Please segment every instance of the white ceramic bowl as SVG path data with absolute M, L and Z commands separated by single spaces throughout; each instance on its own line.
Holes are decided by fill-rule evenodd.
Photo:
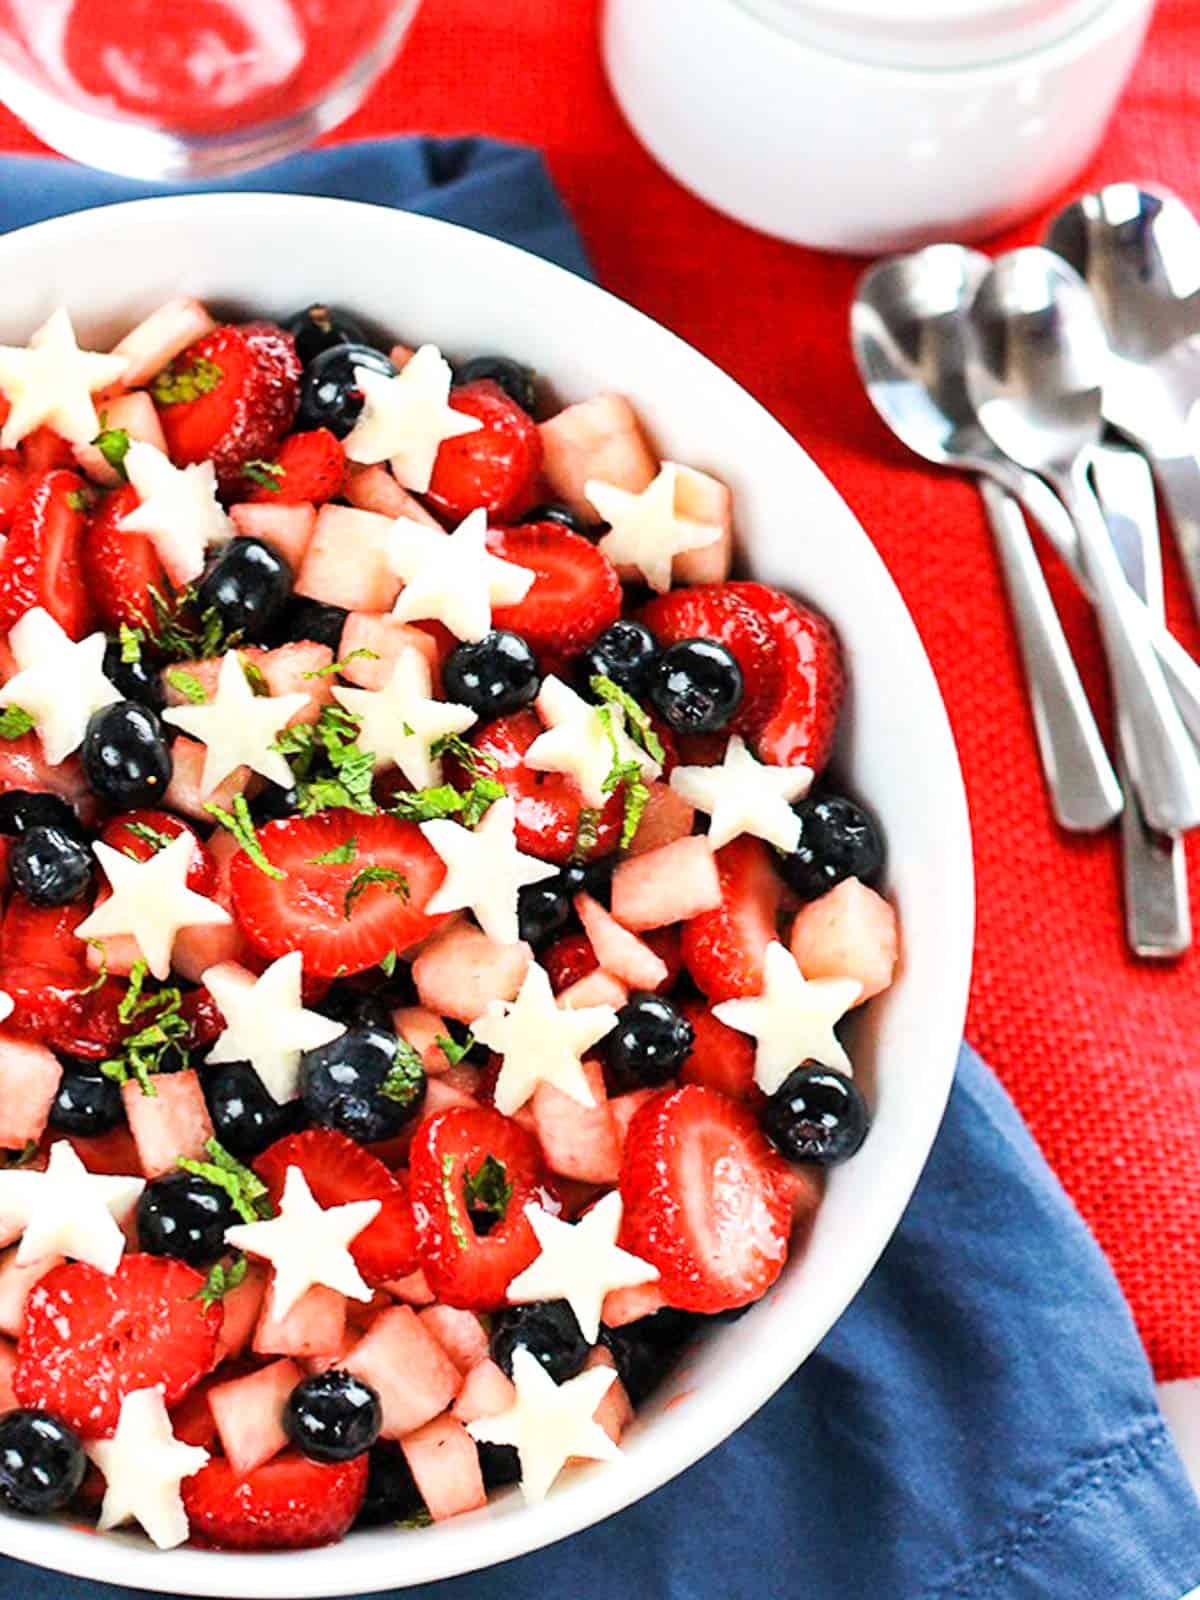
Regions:
M 743 571 L 814 599 L 839 626 L 853 680 L 839 758 L 841 771 L 882 816 L 890 847 L 889 888 L 900 910 L 906 956 L 895 988 L 864 1012 L 851 1046 L 876 1108 L 875 1128 L 859 1156 L 834 1173 L 809 1246 L 767 1298 L 737 1323 L 716 1328 L 630 1429 L 623 1462 L 568 1473 L 541 1506 L 526 1508 L 515 1490 L 479 1512 L 422 1531 L 376 1530 L 314 1552 L 238 1555 L 184 1548 L 162 1555 L 134 1535 L 98 1537 L 90 1530 L 0 1516 L 0 1551 L 55 1569 L 153 1590 L 212 1596 L 306 1597 L 349 1594 L 421 1583 L 506 1560 L 574 1532 L 626 1506 L 686 1468 L 745 1421 L 794 1371 L 848 1305 L 900 1220 L 941 1121 L 962 1030 L 973 932 L 972 868 L 965 803 L 956 756 L 936 682 L 899 594 L 854 516 L 799 446 L 744 390 L 679 339 L 609 295 L 554 266 L 476 234 L 393 210 L 312 198 L 240 195 L 152 200 L 74 215 L 0 238 L 0 342 L 21 342 L 56 305 L 69 306 L 85 343 L 104 348 L 161 300 L 191 292 L 233 312 L 281 314 L 317 299 L 333 298 L 406 340 L 431 339 L 456 356 L 500 348 L 531 362 L 567 400 L 610 388 L 630 395 L 664 453 L 719 473 L 734 487 Z

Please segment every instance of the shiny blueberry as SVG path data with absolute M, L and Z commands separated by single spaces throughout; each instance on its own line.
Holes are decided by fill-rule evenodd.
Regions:
M 743 693 L 743 677 L 737 661 L 726 647 L 710 639 L 689 639 L 670 645 L 654 665 L 648 682 L 651 701 L 671 728 L 678 733 L 702 733 L 718 731 L 726 726 L 741 704 Z
M 420 1112 L 426 1089 L 425 1073 L 400 1047 L 396 1035 L 388 1030 L 362 1026 L 351 1028 L 330 1043 L 305 1053 L 301 1059 L 301 1094 L 309 1114 L 315 1123 L 336 1129 L 364 1144 L 393 1137 Z
M 145 1187 L 136 1206 L 137 1231 L 140 1249 L 151 1254 L 176 1258 L 194 1266 L 204 1266 L 216 1260 L 224 1251 L 224 1232 L 241 1221 L 228 1194 L 207 1179 L 180 1169 L 156 1178 Z
M 606 1038 L 605 1047 L 610 1070 L 618 1084 L 632 1089 L 657 1086 L 674 1076 L 691 1049 L 694 1039 L 694 1028 L 669 1000 L 654 993 L 634 993 L 618 1012 L 616 1025 Z
M 49 1125 L 58 1132 L 84 1137 L 96 1136 L 110 1131 L 125 1121 L 123 1105 L 118 1084 L 101 1074 L 96 1064 L 91 1062 L 65 1066 L 49 1114 Z
M 283 643 L 302 640 L 324 645 L 337 652 L 348 614 L 344 609 L 300 596 L 293 596 L 285 605 L 275 625 L 272 635 L 272 643 Z
M 837 1164 L 856 1154 L 869 1131 L 870 1119 L 864 1099 L 854 1083 L 841 1072 L 813 1063 L 795 1069 L 769 1098 L 761 1114 L 762 1130 L 785 1158 L 793 1162 L 814 1162 L 823 1165 Z
M 518 634 L 502 629 L 494 629 L 477 642 L 460 643 L 447 656 L 442 671 L 445 699 L 455 703 L 465 705 L 484 720 L 491 720 L 514 712 L 530 704 L 537 696 L 541 681 L 536 659 L 527 642 Z
M 370 1450 L 367 1485 L 364 1501 L 356 1519 L 356 1526 L 365 1527 L 403 1524 L 421 1515 L 426 1509 L 401 1446 L 394 1441 L 381 1440 Z
M 542 947 L 566 928 L 573 915 L 572 896 L 564 881 L 564 874 L 560 873 L 554 877 L 521 888 L 518 895 L 518 923 L 520 939 L 536 948 Z
M 250 803 L 251 814 L 256 825 L 260 826 L 267 822 L 281 819 L 295 815 L 301 804 L 301 793 L 297 786 L 291 785 L 286 789 L 274 783 L 268 783 L 261 793 Z
M 635 1406 L 640 1405 L 667 1374 L 678 1358 L 682 1348 L 698 1326 L 699 1319 L 693 1314 L 668 1307 L 653 1314 L 615 1328 L 602 1326 L 600 1338 L 614 1358 L 619 1378 Z
M 90 887 L 92 876 L 92 855 L 86 844 L 74 833 L 52 824 L 27 829 L 14 840 L 8 855 L 8 871 L 13 885 L 31 904 L 44 907 L 61 906 L 81 899 Z
M 881 832 L 871 812 L 845 796 L 821 792 L 797 803 L 794 808 L 801 821 L 800 841 L 794 851 L 778 860 L 779 870 L 796 893 L 806 900 L 815 900 L 851 876 L 868 883 L 878 876 L 884 861 L 884 848 Z
M 596 532 L 597 524 L 588 522 L 571 508 L 561 503 L 544 503 L 535 507 L 519 519 L 522 525 L 531 525 L 546 522 L 554 522 L 583 537 L 592 537 Z
M 307 367 L 323 352 L 338 345 L 367 343 L 367 336 L 359 323 L 341 308 L 321 303 L 314 303 L 291 317 L 284 324 L 285 329 L 294 339 L 297 355 L 302 365 Z
M 347 1371 L 333 1369 L 304 1378 L 292 1391 L 284 1407 L 283 1428 L 290 1442 L 305 1455 L 315 1460 L 329 1463 L 346 1461 L 362 1455 L 377 1442 L 382 1423 L 382 1407 L 379 1395 L 372 1387 Z
M 236 1061 L 208 1068 L 204 1075 L 205 1095 L 216 1138 L 230 1152 L 243 1161 L 251 1160 L 271 1144 L 302 1127 L 306 1120 L 303 1104 L 298 1100 L 279 1105 L 268 1092 L 255 1070 L 248 1062 Z
M 33 827 L 46 826 L 55 827 L 78 834 L 82 831 L 74 808 L 61 796 L 49 793 L 19 790 L 0 792 L 0 835 L 16 836 Z
M 658 656 L 658 646 L 653 634 L 641 623 L 628 619 L 621 619 L 608 627 L 577 660 L 576 677 L 582 692 L 589 693 L 591 679 L 597 675 L 605 676 L 636 697 L 646 692 L 651 670 Z
M 159 804 L 171 780 L 172 760 L 160 720 L 154 712 L 133 702 L 122 700 L 95 712 L 89 721 L 81 752 L 85 775 L 95 795 L 121 811 Z
M 335 983 L 320 1002 L 320 1010 L 322 1014 L 348 1027 L 366 1027 L 382 1032 L 392 1032 L 392 1018 L 391 1009 L 382 997 L 374 991 L 355 988 L 348 984 Z
M 528 1349 L 557 1383 L 561 1383 L 578 1373 L 587 1357 L 590 1348 L 569 1305 L 564 1300 L 538 1302 L 506 1308 L 493 1317 L 490 1347 L 491 1357 L 511 1378 L 514 1352 L 519 1345 Z
M 395 376 L 396 368 L 382 352 L 364 343 L 354 341 L 331 346 L 318 354 L 306 368 L 302 377 L 299 410 L 295 425 L 300 432 L 326 427 L 339 439 L 350 433 L 363 407 L 364 397 L 355 375 L 355 368 L 365 368 L 385 376 Z
M 505 356 L 487 355 L 471 359 L 456 369 L 454 381 L 459 386 L 483 380 L 489 380 L 497 384 L 515 404 L 532 415 L 537 407 L 536 378 L 533 369 Z
M 119 640 L 112 640 L 106 647 L 103 660 L 103 672 L 123 697 L 144 705 L 157 712 L 161 711 L 165 703 L 164 689 L 159 671 L 150 665 L 141 653 L 135 661 L 122 660 L 123 650 Z
M 79 1438 L 72 1429 L 48 1413 L 30 1409 L 17 1409 L 0 1416 L 0 1501 L 19 1512 L 36 1517 L 62 1508 L 79 1490 L 87 1465 L 87 1458 Z
M 519 1482 L 523 1474 L 518 1451 L 512 1446 L 477 1442 L 477 1451 L 485 1490 L 489 1492 Z
M 254 641 L 261 639 L 280 615 L 291 594 L 293 577 L 290 565 L 271 545 L 259 539 L 246 537 L 232 540 L 213 557 L 197 588 L 197 604 L 202 612 L 215 611 L 226 633 Z

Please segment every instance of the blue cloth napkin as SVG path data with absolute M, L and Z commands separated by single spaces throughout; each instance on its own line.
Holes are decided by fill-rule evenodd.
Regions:
M 964 1046 L 944 1126 L 904 1222 L 862 1293 L 803 1369 L 737 1435 L 681 1477 L 626 1512 L 565 1542 L 490 1571 L 407 1592 L 416 1600 L 499 1600 L 540 1593 L 618 1600 L 980 1600 L 1178 1600 L 1200 1582 L 1200 1512 L 1157 1407 L 1150 1370 L 1113 1274 L 993 1074 Z M 305 154 L 231 183 L 230 188 L 323 194 L 396 205 L 478 228 L 586 273 L 586 255 L 536 152 L 475 139 L 376 141 Z M 49 160 L 0 159 L 0 229 L 65 212 L 164 191 Z M 0 1594 L 28 1600 L 113 1600 L 126 1592 L 0 1559 Z

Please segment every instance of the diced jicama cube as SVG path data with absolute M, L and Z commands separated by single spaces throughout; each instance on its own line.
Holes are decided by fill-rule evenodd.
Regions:
M 465 1374 L 487 1356 L 489 1347 L 488 1336 L 478 1316 L 472 1311 L 436 1304 L 420 1312 L 419 1320 L 436 1339 L 459 1370 Z
M 260 1318 L 268 1280 L 268 1269 L 262 1262 L 250 1260 L 241 1283 L 224 1294 L 222 1302 L 223 1318 L 218 1338 L 215 1365 L 219 1365 L 228 1358 L 240 1356 L 249 1346 L 253 1332 Z
M 619 1147 L 623 1151 L 629 1124 L 636 1113 L 647 1100 L 653 1097 L 655 1091 L 650 1089 L 639 1089 L 612 1098 L 608 1103 Z
M 421 1056 L 427 1076 L 440 1076 L 446 1073 L 450 1063 L 438 1040 L 450 1036 L 447 1024 L 442 1016 L 420 1005 L 397 1008 L 393 1013 L 393 1023 L 396 1030 Z
M 344 488 L 344 497 L 356 508 L 392 519 L 406 518 L 441 530 L 441 525 L 424 506 L 400 485 L 386 466 L 381 464 L 350 469 Z
M 102 402 L 99 408 L 102 428 L 109 431 L 124 431 L 134 441 L 146 443 L 166 454 L 166 442 L 157 410 L 149 394 L 143 391 L 133 391 Z M 114 487 L 122 481 L 121 473 L 111 465 L 93 443 L 75 448 L 76 458 L 81 468 L 92 481 L 106 487 Z
M 347 681 L 365 689 L 378 690 L 390 682 L 397 660 L 408 651 L 415 649 L 425 658 L 429 667 L 435 693 L 438 687 L 439 655 L 436 641 L 430 633 L 392 617 L 364 612 L 353 612 L 347 617 L 339 643 L 339 657 L 345 664 L 341 674 Z M 354 656 L 358 650 L 371 651 L 372 655 Z
M 675 509 L 678 515 L 689 520 L 721 528 L 721 537 L 711 545 L 676 555 L 672 565 L 672 581 L 676 584 L 708 584 L 724 582 L 728 578 L 732 563 L 732 494 L 725 483 L 695 468 L 679 465 L 676 482 Z
M 619 1010 L 628 998 L 628 989 L 616 977 L 600 969 L 596 969 L 562 990 L 557 997 L 558 1006 L 569 1009 L 581 1009 L 603 1005 L 607 1005 Z
M 627 849 L 627 857 L 642 855 L 692 833 L 695 820 L 695 809 L 664 781 L 656 780 L 647 785 L 648 797 L 636 832 Z
M 678 839 L 653 851 L 622 862 L 613 874 L 611 902 L 613 916 L 625 927 L 637 931 L 661 927 L 715 908 L 721 903 L 720 879 L 713 853 L 706 836 L 699 835 Z
M 403 1451 L 418 1489 L 433 1520 L 438 1521 L 485 1506 L 487 1502 L 477 1447 L 462 1423 L 449 1415 L 437 1417 L 401 1441 Z
M 321 507 L 312 537 L 295 581 L 295 593 L 350 611 L 390 611 L 402 585 L 389 560 L 388 547 L 393 524 L 388 518 L 350 507 L 328 504 Z
M 383 1286 L 386 1292 L 394 1299 L 413 1306 L 426 1306 L 433 1303 L 435 1298 L 423 1271 L 419 1270 L 403 1278 L 388 1281 Z
M 424 1116 L 431 1116 L 437 1112 L 459 1106 L 471 1106 L 477 1104 L 475 1097 L 467 1091 L 447 1081 L 445 1077 L 439 1077 L 428 1080 L 423 1110 Z
M 12 1409 L 16 1409 L 18 1405 L 13 1386 L 13 1378 L 17 1361 L 17 1351 L 15 1345 L 6 1340 L 0 1340 L 0 1415 Z
M 316 721 L 324 707 L 332 702 L 332 676 L 328 670 L 334 660 L 330 646 L 312 641 L 299 640 L 285 644 L 264 653 L 257 662 L 271 696 L 304 694 L 309 702 L 291 715 L 288 726 Z
M 172 965 L 174 970 L 188 981 L 198 983 L 210 967 L 227 963 L 241 963 L 249 948 L 238 924 L 232 921 L 223 925 L 203 925 L 179 930 L 172 949 Z
M 260 1355 L 316 1356 L 341 1349 L 346 1326 L 347 1304 L 344 1296 L 323 1285 L 315 1285 L 307 1290 L 282 1318 L 275 1315 L 273 1282 L 268 1285 L 253 1341 L 253 1350 Z
M 581 893 L 574 898 L 575 911 L 591 944 L 601 968 L 631 988 L 653 990 L 666 980 L 668 973 L 667 965 L 649 946 L 620 924 L 602 904 L 587 894 Z
M 216 1385 L 209 1391 L 208 1400 L 225 1455 L 236 1473 L 243 1477 L 286 1448 L 287 1438 L 283 1425 L 283 1413 L 287 1398 L 305 1375 L 293 1360 L 283 1358 L 252 1373 Z
M 452 1415 L 465 1425 L 484 1417 L 498 1415 L 511 1408 L 516 1398 L 516 1388 L 497 1363 L 486 1356 L 467 1372 L 462 1388 L 452 1407 Z
M 609 1435 L 614 1443 L 619 1443 L 623 1431 L 634 1418 L 634 1408 L 619 1377 L 615 1377 L 594 1413 L 594 1419 Z M 584 1371 L 602 1367 L 615 1370 L 615 1359 L 605 1345 L 597 1345 L 591 1351 L 584 1365 Z
M 179 1158 L 204 1159 L 206 1142 L 213 1137 L 213 1129 L 198 1075 L 195 1070 L 189 1069 L 175 1073 L 156 1075 L 153 1080 L 155 1094 L 147 1096 L 133 1078 L 122 1085 L 121 1094 L 142 1171 L 147 1179 L 153 1179 L 175 1169 Z
M 540 425 L 544 456 L 542 473 L 554 498 L 563 501 L 588 520 L 598 521 L 598 514 L 584 494 L 584 484 L 591 478 L 637 493 L 647 488 L 659 468 L 630 402 L 623 395 L 603 394 L 570 406 Z
M 318 1374 L 335 1368 L 342 1369 L 346 1357 L 362 1337 L 365 1330 L 347 1323 L 341 1343 L 336 1349 L 323 1354 L 303 1357 L 303 1365 L 309 1374 Z
M 230 515 L 239 536 L 256 538 L 272 546 L 287 562 L 294 573 L 299 570 L 312 538 L 316 523 L 316 507 L 308 502 L 278 504 L 267 502 L 247 502 L 230 507 Z
M 208 701 L 216 697 L 222 657 L 212 657 L 201 659 L 189 659 L 177 662 L 163 669 L 160 674 L 165 702 L 170 707 L 192 704 L 192 686 L 197 685 L 196 695 L 202 689 Z M 262 652 L 256 649 L 248 649 L 240 653 L 244 660 L 256 664 Z
M 602 1321 L 605 1326 L 616 1328 L 639 1320 L 664 1308 L 667 1303 L 665 1296 L 657 1281 L 646 1284 L 612 1290 L 605 1296 L 602 1307 Z
M 402 1438 L 447 1409 L 461 1388 L 462 1377 L 451 1359 L 409 1306 L 399 1305 L 382 1313 L 346 1359 L 345 1368 L 373 1387 L 380 1396 L 383 1412 L 383 1437 Z
M 166 808 L 210 824 L 213 816 L 205 808 L 210 803 L 229 811 L 235 797 L 240 794 L 257 792 L 262 786 L 262 780 L 251 774 L 249 768 L 240 765 L 212 791 L 203 790 L 202 779 L 206 748 L 204 744 L 181 734 L 176 737 L 172 745 L 173 775 L 162 801 Z
M 34 1285 L 54 1267 L 62 1263 L 65 1257 L 52 1253 L 21 1266 L 17 1262 L 18 1247 L 14 1246 L 0 1255 L 0 1333 L 18 1339 L 23 1329 L 26 1300 Z
M 539 1084 L 531 1100 L 537 1136 L 547 1163 L 553 1172 L 589 1183 L 616 1182 L 620 1175 L 620 1149 L 606 1096 L 602 1069 L 596 1060 L 587 1060 L 583 1066 L 597 1104 L 589 1108 L 584 1106 L 555 1086 L 544 1082 Z
M 413 963 L 412 973 L 422 1005 L 451 1019 L 469 1023 L 482 1016 L 491 1000 L 512 1000 L 519 990 L 533 955 L 526 943 L 504 945 L 492 940 L 481 930 L 464 920 L 449 925 L 425 945 Z
M 128 389 L 142 384 L 155 376 L 191 344 L 217 326 L 202 302 L 190 297 L 179 297 L 166 302 L 129 332 L 116 346 L 113 353 L 125 357 L 128 365 L 121 381 Z
M 857 979 L 863 987 L 858 1004 L 878 995 L 891 985 L 899 955 L 898 920 L 893 906 L 873 889 L 850 877 L 816 900 L 801 907 L 794 920 L 790 940 L 790 950 L 806 979 L 835 978 Z
M 46 1127 L 50 1109 L 62 1078 L 62 1066 L 49 1049 L 35 1042 L 7 1034 L 0 1034 L 0 1149 L 22 1150 L 26 1144 L 39 1142 Z

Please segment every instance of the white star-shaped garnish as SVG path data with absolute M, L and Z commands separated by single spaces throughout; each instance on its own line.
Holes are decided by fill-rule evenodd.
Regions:
M 754 1077 L 763 1094 L 772 1095 L 795 1068 L 811 1060 L 850 1074 L 852 1065 L 833 1028 L 860 997 L 863 987 L 857 980 L 838 978 L 806 980 L 789 951 L 779 941 L 772 941 L 765 951 L 763 989 L 758 997 L 723 1001 L 713 1007 L 713 1014 L 725 1024 L 757 1040 Z
M 0 990 L 0 1024 L 7 1020 L 14 1013 L 15 1003 L 11 995 L 6 991 Z
M 446 818 L 422 823 L 420 829 L 447 867 L 447 875 L 425 909 L 431 915 L 464 909 L 472 910 L 485 934 L 499 944 L 519 943 L 518 896 L 521 888 L 555 876 L 559 868 L 518 850 L 515 839 L 515 802 L 507 796 L 494 802 L 474 831 Z
M 462 733 L 477 721 L 475 713 L 467 707 L 433 698 L 430 665 L 418 649 L 404 649 L 397 657 L 390 678 L 381 690 L 368 690 L 335 686 L 332 692 L 339 704 L 360 722 L 359 747 L 373 752 L 377 769 L 394 763 L 416 790 L 438 784 L 441 778 L 441 762 L 430 753 L 432 744 L 446 735 Z
M 0 704 L 22 707 L 34 720 L 48 765 L 58 765 L 82 744 L 89 720 L 96 711 L 122 699 L 120 692 L 103 673 L 102 666 L 107 640 L 101 631 L 75 642 L 46 610 L 37 606 L 20 617 L 9 633 L 9 644 L 19 670 L 0 690 Z
M 186 1541 L 190 1529 L 180 1493 L 180 1481 L 197 1473 L 209 1461 L 209 1452 L 202 1447 L 187 1444 L 175 1437 L 160 1387 L 135 1390 L 123 1396 L 116 1430 L 111 1438 L 86 1443 L 85 1451 L 105 1478 L 106 1488 L 97 1528 L 103 1532 L 136 1520 L 159 1549 L 171 1549 Z
M 146 1186 L 140 1177 L 90 1174 L 69 1142 L 61 1139 L 52 1145 L 45 1171 L 19 1169 L 0 1171 L 0 1218 L 22 1226 L 23 1234 L 15 1261 L 21 1266 L 51 1255 L 64 1255 L 89 1264 L 110 1275 L 120 1262 L 127 1241 L 117 1219 L 126 1217 Z
M 540 1082 L 550 1083 L 587 1108 L 596 1102 L 581 1063 L 584 1055 L 616 1025 L 617 1013 L 611 1006 L 599 1006 L 570 1009 L 557 1006 L 547 972 L 536 962 L 531 962 L 514 1001 L 494 1000 L 471 1026 L 474 1038 L 504 1057 L 494 1090 L 494 1107 L 509 1117 L 529 1100 Z
M 362 1279 L 348 1246 L 376 1218 L 382 1202 L 375 1199 L 323 1208 L 315 1201 L 300 1167 L 288 1166 L 278 1215 L 271 1220 L 235 1225 L 225 1231 L 226 1244 L 269 1261 L 274 1267 L 272 1312 L 282 1320 L 307 1290 L 318 1283 L 354 1300 L 369 1301 L 373 1293 Z
M 671 588 L 673 560 L 677 555 L 709 546 L 722 537 L 721 527 L 702 523 L 679 515 L 676 509 L 678 464 L 666 462 L 646 490 L 636 494 L 600 480 L 587 480 L 583 492 L 610 529 L 600 540 L 597 547 L 617 566 L 635 566 L 652 589 L 662 594 Z
M 472 511 L 449 535 L 402 516 L 393 525 L 388 554 L 392 569 L 405 581 L 393 609 L 393 615 L 403 621 L 439 620 L 460 640 L 476 643 L 492 629 L 492 605 L 511 606 L 523 600 L 536 577 L 531 570 L 493 555 L 486 547 L 487 515 L 483 508 Z
M 710 817 L 709 841 L 716 850 L 740 835 L 751 834 L 790 854 L 797 847 L 802 825 L 790 803 L 807 795 L 814 774 L 808 766 L 781 767 L 762 763 L 754 757 L 739 734 L 729 738 L 722 765 L 677 767 L 671 774 L 670 785 L 684 800 Z
M 596 1410 L 616 1378 L 615 1369 L 603 1367 L 588 1369 L 559 1386 L 525 1345 L 518 1345 L 514 1351 L 512 1372 L 517 1398 L 508 1411 L 468 1423 L 468 1431 L 477 1442 L 515 1447 L 520 1458 L 522 1491 L 527 1503 L 541 1502 L 569 1459 L 617 1460 L 622 1452 L 595 1419 Z
M 92 395 L 120 381 L 129 365 L 125 357 L 80 351 L 70 316 L 65 308 L 59 308 L 33 335 L 27 348 L 0 346 L 0 388 L 12 406 L 0 436 L 0 448 L 13 449 L 29 434 L 44 423 L 75 446 L 89 444 L 100 430 Z
M 207 746 L 201 781 L 202 794 L 210 794 L 242 764 L 270 781 L 288 789 L 295 779 L 285 756 L 274 746 L 280 731 L 296 713 L 309 704 L 309 697 L 301 692 L 279 695 L 255 695 L 237 650 L 225 653 L 219 670 L 215 697 L 208 703 L 173 707 L 163 713 L 164 719 Z
M 302 955 L 297 950 L 276 959 L 258 978 L 237 963 L 225 963 L 206 969 L 202 978 L 226 1023 L 206 1059 L 210 1065 L 239 1061 L 248 1061 L 273 1099 L 280 1105 L 295 1099 L 299 1092 L 300 1059 L 303 1052 L 325 1045 L 345 1032 L 345 1026 L 302 1005 Z
M 180 587 L 199 577 L 204 568 L 206 551 L 209 545 L 227 542 L 233 536 L 233 525 L 217 498 L 216 471 L 211 460 L 177 468 L 160 449 L 142 441 L 132 441 L 124 459 L 125 472 L 142 503 L 120 520 L 119 529 L 149 536 L 171 580 Z
M 525 1213 L 540 1245 L 540 1255 L 508 1285 L 507 1298 L 513 1304 L 562 1299 L 570 1305 L 585 1339 L 594 1345 L 599 1336 L 602 1302 L 609 1291 L 658 1281 L 658 1268 L 616 1245 L 623 1209 L 620 1192 L 615 1189 L 601 1198 L 577 1223 L 564 1222 L 535 1203 L 525 1205 Z
M 598 706 L 586 701 L 560 679 L 552 675 L 544 679 L 535 707 L 547 731 L 538 736 L 525 752 L 524 765 L 533 770 L 563 773 L 575 778 L 587 806 L 602 808 L 610 796 L 604 781 L 618 765 L 633 761 L 646 781 L 659 777 L 661 767 L 625 733 L 625 713 L 618 704 Z
M 194 848 L 192 836 L 185 831 L 142 863 L 98 840 L 92 847 L 113 891 L 77 928 L 76 937 L 85 940 L 127 933 L 135 939 L 150 972 L 161 981 L 169 975 L 175 935 L 183 928 L 231 923 L 231 914 L 215 902 L 186 888 L 186 879 Z
M 356 463 L 375 464 L 388 459 L 398 483 L 421 494 L 428 490 L 440 443 L 481 429 L 481 421 L 448 405 L 453 371 L 436 346 L 429 344 L 420 347 L 397 376 L 389 376 L 361 366 L 354 369 L 355 380 L 364 397 L 363 409 L 345 442 L 346 456 Z

